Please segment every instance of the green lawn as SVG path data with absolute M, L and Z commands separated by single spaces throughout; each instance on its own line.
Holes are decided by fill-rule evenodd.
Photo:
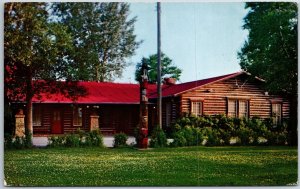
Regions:
M 297 182 L 297 149 L 288 147 L 202 147 L 173 148 L 157 149 L 142 151 L 131 149 L 71 148 L 49 149 L 11 150 L 5 151 L 4 158 L 4 173 L 7 184 L 13 186 L 222 186 L 233 185 L 238 186 L 279 185 L 285 185 L 292 184 Z

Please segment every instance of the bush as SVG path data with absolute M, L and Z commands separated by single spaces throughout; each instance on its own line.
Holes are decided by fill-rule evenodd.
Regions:
M 182 129 L 180 125 L 181 124 L 176 123 L 174 124 L 172 124 L 170 129 L 170 133 L 166 133 L 168 134 L 168 137 L 173 138 L 175 133 L 181 130 Z
M 180 131 L 174 134 L 174 140 L 170 145 L 170 146 L 175 147 L 179 147 L 186 146 L 187 142 L 184 136 L 183 132 Z
M 155 148 L 159 147 L 163 147 L 167 146 L 167 140 L 165 132 L 161 129 L 162 128 L 157 127 L 153 130 L 151 137 L 149 138 L 151 138 L 150 143 L 150 147 L 154 147 Z
M 12 135 L 11 135 L 7 133 L 5 133 L 4 136 L 4 147 L 7 149 L 9 149 L 13 147 L 13 139 Z
M 219 144 L 230 145 L 231 138 L 238 138 L 237 144 L 244 145 L 250 145 L 248 144 L 256 145 L 261 144 L 263 140 L 260 139 L 265 139 L 270 142 L 265 143 L 271 145 L 282 145 L 287 143 L 288 134 L 287 129 L 286 120 L 283 120 L 283 124 L 279 125 L 274 125 L 272 119 L 272 118 L 262 120 L 258 117 L 253 117 L 249 119 L 241 118 L 231 118 L 224 115 L 204 116 L 197 117 L 189 114 L 185 114 L 184 116 L 176 120 L 176 121 L 172 126 L 172 132 L 171 137 L 176 138 L 174 145 L 183 145 L 184 141 L 181 137 L 185 138 L 185 145 L 191 146 L 192 145 L 200 145 L 195 143 L 195 136 L 191 133 L 195 133 L 194 129 L 199 129 L 205 131 L 199 133 L 202 138 L 205 136 L 207 139 L 207 145 L 221 145 Z
M 185 126 L 182 130 L 183 135 L 186 140 L 186 146 L 193 146 L 195 142 L 195 138 L 194 136 L 192 127 L 187 125 L 188 126 Z
M 97 131 L 93 131 L 86 133 L 82 131 L 70 134 L 63 136 L 53 136 L 47 139 L 49 140 L 48 146 L 51 147 L 70 147 L 89 146 L 94 146 L 103 147 L 103 138 L 99 130 L 95 130 Z
M 48 144 L 49 147 L 60 147 L 64 146 L 65 141 L 65 137 L 63 136 L 52 136 L 48 138 L 49 143 Z
M 7 149 L 15 148 L 16 149 L 31 148 L 32 146 L 32 135 L 30 134 L 28 134 L 23 137 L 19 137 L 19 136 L 14 137 L 14 136 L 7 133 L 4 136 L 4 147 Z
M 33 144 L 32 143 L 32 134 L 28 132 L 27 131 L 23 142 L 25 148 L 31 148 Z
M 205 145 L 208 146 L 217 146 L 221 144 L 220 141 L 220 140 L 218 136 L 219 134 L 217 130 L 215 130 L 217 129 L 207 128 L 206 132 L 207 136 L 207 140 Z
M 71 135 L 67 135 L 65 139 L 65 146 L 68 147 L 79 147 L 80 143 L 80 139 L 79 135 L 75 134 L 69 134 Z
M 174 140 L 171 144 L 172 147 L 191 146 L 201 145 L 203 141 L 204 138 L 202 133 L 201 130 L 201 129 L 193 127 L 194 126 L 185 126 L 184 128 L 177 132 L 173 134 L 173 138 Z
M 118 133 L 120 134 L 116 134 L 114 137 L 114 147 L 120 147 L 127 146 L 126 142 L 128 138 L 128 136 L 124 133 Z
M 269 131 L 266 135 L 267 143 L 269 145 L 285 145 L 287 142 L 287 132 L 273 132 Z
M 103 147 L 103 137 L 99 130 L 93 130 L 95 131 L 88 132 L 86 136 L 85 141 L 86 145 L 90 146 L 94 146 Z
M 221 138 L 222 144 L 229 145 L 230 145 L 230 139 L 232 138 L 232 134 L 231 130 L 219 129 L 218 128 L 219 133 L 218 131 L 219 135 L 218 133 L 220 140 Z
M 140 128 L 138 124 L 134 129 L 133 134 L 135 138 L 136 142 L 135 146 L 140 146 L 139 141 L 140 143 L 140 135 L 139 130 Z
M 246 127 L 242 127 L 236 132 L 238 132 L 238 136 L 240 140 L 240 144 L 243 145 L 248 145 L 253 142 L 253 135 L 254 133 L 250 128 Z
M 195 127 L 192 128 L 194 137 L 194 141 L 193 145 L 202 145 L 202 143 L 204 139 L 203 133 L 202 132 L 200 128 L 193 128 Z
M 16 136 L 14 142 L 13 143 L 13 147 L 17 149 L 23 149 L 24 148 L 23 137 Z

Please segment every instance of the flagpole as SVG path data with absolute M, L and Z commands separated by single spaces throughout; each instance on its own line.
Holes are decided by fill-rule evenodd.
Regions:
M 161 27 L 160 29 L 161 22 L 160 24 L 161 18 L 161 11 L 160 2 L 157 2 L 157 63 L 158 61 L 157 68 L 157 92 L 158 96 L 157 105 L 157 123 L 160 128 L 162 128 L 162 103 L 161 78 Z

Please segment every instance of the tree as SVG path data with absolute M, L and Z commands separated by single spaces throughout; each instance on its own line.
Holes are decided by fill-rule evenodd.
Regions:
M 149 68 L 148 73 L 148 82 L 151 83 L 156 83 L 157 81 L 157 54 L 152 54 L 154 55 L 150 55 L 149 58 L 147 58 L 143 57 L 141 61 L 142 62 L 137 63 L 136 67 L 135 76 L 135 80 L 139 82 L 141 78 L 142 73 L 141 72 L 141 67 L 144 62 L 148 65 Z M 162 69 L 161 74 L 162 78 L 164 77 L 168 77 L 173 78 L 177 80 L 179 80 L 180 76 L 181 76 L 182 70 L 178 68 L 174 65 L 172 65 L 172 60 L 163 53 L 161 55 L 161 61 Z
M 5 87 L 5 103 L 7 104 L 9 100 L 25 99 L 26 103 L 25 120 L 26 132 L 32 134 L 32 97 L 50 89 L 42 86 L 49 82 L 49 83 L 61 78 L 66 78 L 66 72 L 58 70 L 64 70 L 68 57 L 65 53 L 71 46 L 71 38 L 64 27 L 56 23 L 50 22 L 48 20 L 47 3 L 25 3 L 14 2 L 10 3 L 6 3 L 4 13 L 4 61 L 5 71 L 4 75 Z M 56 87 L 57 90 L 64 90 L 65 88 L 60 89 L 61 85 Z M 44 82 L 37 82 L 37 80 L 44 80 Z M 56 88 L 54 87 L 49 90 L 53 90 Z
M 245 9 L 249 9 L 249 12 L 244 19 L 245 24 L 242 27 L 250 32 L 248 38 L 238 55 L 240 60 L 240 64 L 243 69 L 259 77 L 263 78 L 267 81 L 265 87 L 271 92 L 284 94 L 288 96 L 290 100 L 291 106 L 289 130 L 291 135 L 295 134 L 297 133 L 297 90 L 298 75 L 297 66 L 298 61 L 297 52 L 297 27 L 298 21 L 297 4 L 288 2 L 273 2 L 271 3 L 268 2 L 264 3 L 246 3 Z M 293 143 L 297 142 L 297 136 L 293 135 Z
M 53 3 L 53 9 L 58 21 L 68 27 L 68 31 L 72 34 L 74 50 L 72 53 L 72 68 L 73 76 L 80 80 L 109 81 L 121 76 L 123 69 L 127 66 L 126 59 L 134 54 L 134 52 L 139 46 L 140 42 L 136 42 L 136 37 L 134 34 L 134 24 L 136 20 L 136 17 L 128 19 L 129 11 L 129 4 L 125 3 Z

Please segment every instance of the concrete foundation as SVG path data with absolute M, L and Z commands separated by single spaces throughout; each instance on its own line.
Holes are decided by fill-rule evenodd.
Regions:
M 32 141 L 34 146 L 40 147 L 44 147 L 48 145 L 48 137 L 44 136 L 33 136 L 33 141 Z M 103 138 L 103 142 L 105 147 L 113 147 L 114 139 L 114 137 L 112 136 L 104 136 Z M 129 136 L 127 142 L 128 145 L 131 145 L 136 144 L 135 137 Z

